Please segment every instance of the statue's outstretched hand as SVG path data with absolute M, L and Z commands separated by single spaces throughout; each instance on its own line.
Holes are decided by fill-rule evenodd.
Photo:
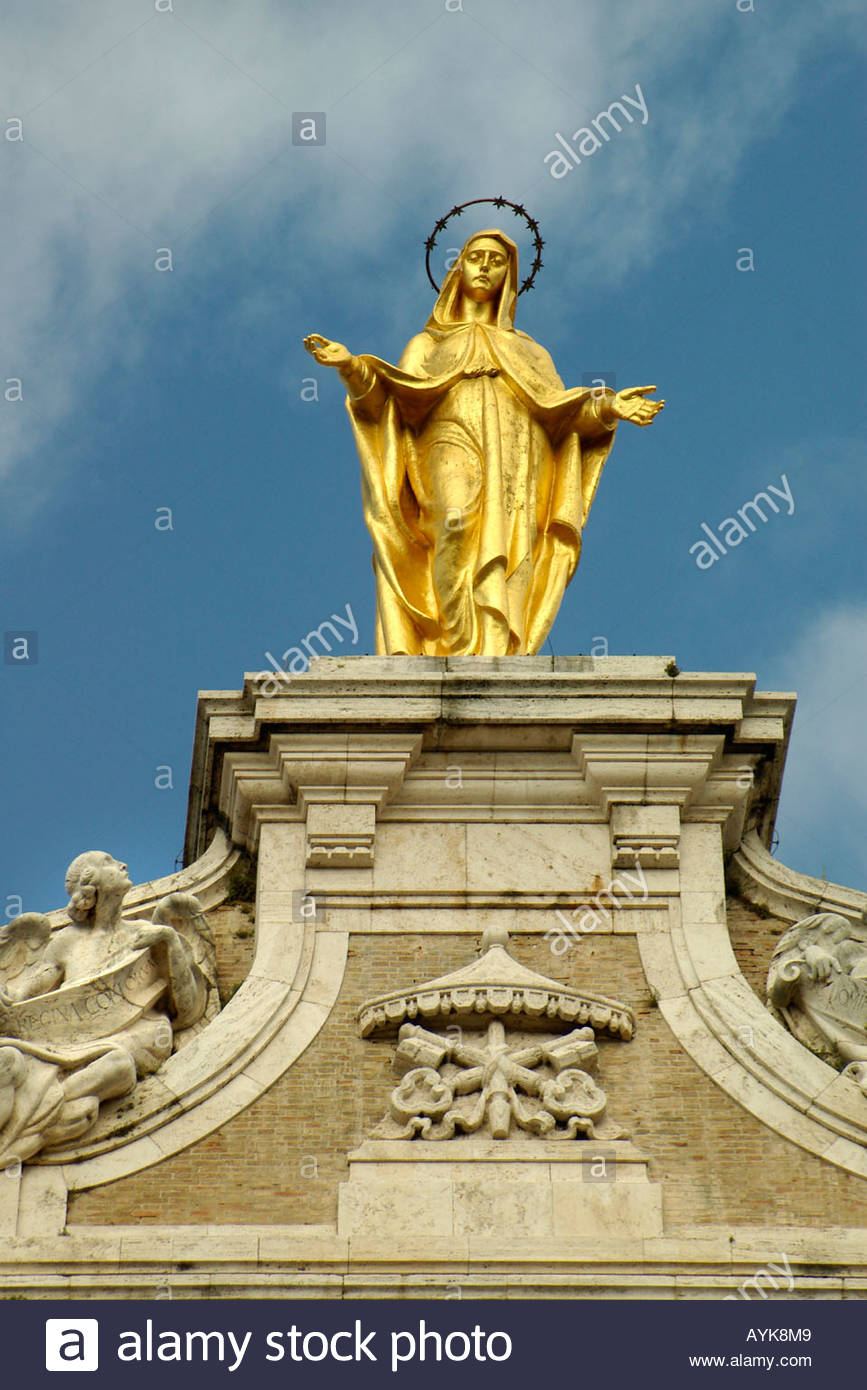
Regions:
M 312 355 L 319 364 L 335 368 L 339 370 L 349 368 L 353 360 L 353 356 L 345 346 L 339 343 L 331 341 L 318 334 L 311 334 L 304 338 L 303 343 L 304 348 Z
M 642 427 L 649 425 L 665 404 L 665 400 L 655 401 L 645 400 L 644 397 L 658 388 L 653 385 L 628 388 L 617 393 L 609 403 L 610 412 L 619 419 L 629 421 Z

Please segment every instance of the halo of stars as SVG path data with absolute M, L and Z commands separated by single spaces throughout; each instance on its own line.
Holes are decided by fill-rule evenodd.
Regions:
M 439 294 L 440 288 L 432 275 L 430 262 L 432 253 L 437 243 L 439 235 L 453 218 L 459 217 L 466 208 L 483 203 L 491 203 L 497 208 L 509 207 L 515 216 L 523 218 L 533 237 L 535 254 L 530 273 L 522 283 L 518 292 L 519 295 L 531 289 L 538 271 L 543 267 L 541 252 L 545 243 L 540 234 L 538 221 L 531 217 L 522 204 L 516 204 L 502 197 L 495 198 L 477 198 L 456 206 L 436 222 L 433 232 L 425 242 L 426 254 L 426 271 L 431 284 Z

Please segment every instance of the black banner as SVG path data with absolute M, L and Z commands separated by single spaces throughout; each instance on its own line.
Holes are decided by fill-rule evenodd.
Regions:
M 831 1377 L 848 1375 L 863 1362 L 863 1313 L 849 1301 L 554 1301 L 283 1301 L 276 1299 L 249 1301 L 10 1301 L 0 1304 L 3 1383 L 12 1387 L 57 1385 L 53 1376 L 69 1370 L 91 1376 L 88 1384 L 114 1387 L 165 1386 L 301 1387 L 464 1386 L 526 1387 L 543 1380 L 574 1386 L 597 1384 L 619 1388 L 636 1376 L 644 1384 L 683 1387 L 727 1380 L 753 1384 L 742 1372 L 761 1373 L 761 1383 L 828 1384 Z

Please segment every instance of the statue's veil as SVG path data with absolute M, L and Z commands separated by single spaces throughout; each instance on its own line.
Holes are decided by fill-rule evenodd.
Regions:
M 509 262 L 507 275 L 500 289 L 495 323 L 498 328 L 512 330 L 518 290 L 518 251 L 516 243 L 499 229 L 488 229 L 476 232 L 467 239 L 458 258 L 445 277 L 431 316 L 426 325 L 428 329 L 446 329 L 459 324 L 466 326 L 458 314 L 461 292 L 461 260 L 469 245 L 480 238 L 487 238 L 499 241 L 508 255 Z

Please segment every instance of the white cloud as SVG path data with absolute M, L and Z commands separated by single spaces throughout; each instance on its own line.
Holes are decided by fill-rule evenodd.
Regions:
M 292 254 L 314 268 L 327 258 L 335 285 L 347 284 L 360 260 L 369 267 L 397 228 L 417 220 L 419 242 L 442 209 L 483 189 L 523 198 L 541 218 L 567 292 L 589 276 L 611 284 L 674 244 L 689 209 L 723 193 L 747 151 L 774 132 L 799 96 L 798 80 L 820 36 L 842 47 L 851 42 L 856 0 L 789 4 L 783 14 L 743 15 L 684 0 L 624 0 L 612 7 L 571 0 L 505 5 L 499 0 L 474 0 L 465 14 L 447 12 L 438 0 L 327 0 L 314 6 L 274 0 L 176 0 L 174 15 L 152 11 L 139 0 L 91 0 L 84 24 L 80 8 L 33 0 L 6 28 L 3 59 L 7 114 L 24 118 L 24 142 L 1 141 L 6 178 L 4 245 L 14 248 L 1 307 L 8 345 L 0 377 L 22 377 L 26 401 L 3 411 L 2 477 L 42 453 L 31 502 L 51 483 L 51 457 L 65 422 L 77 414 L 101 371 L 119 356 L 131 362 L 160 310 L 147 304 L 155 248 L 170 244 L 179 257 L 205 256 L 230 285 L 234 238 L 259 236 L 290 202 L 295 213 Z M 555 184 L 541 162 L 557 128 L 570 132 L 638 82 L 647 97 L 655 154 L 637 126 L 599 153 L 594 164 Z M 326 110 L 329 146 L 320 154 L 288 146 L 291 110 Z M 382 303 L 400 296 L 384 256 L 374 288 Z M 355 260 L 337 269 L 333 253 L 346 249 L 347 226 L 355 239 Z

